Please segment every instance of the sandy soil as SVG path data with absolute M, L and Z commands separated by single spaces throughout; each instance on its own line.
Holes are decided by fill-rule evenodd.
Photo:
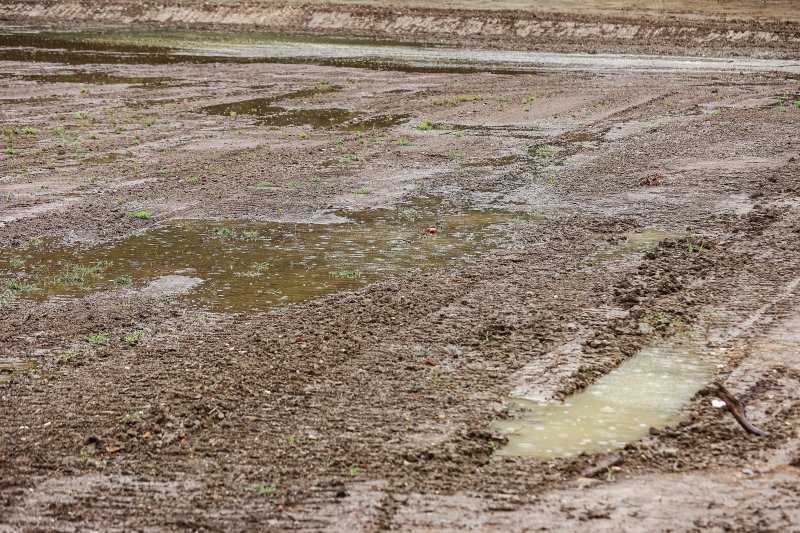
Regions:
M 107 75 L 104 83 L 70 82 L 57 74 L 64 64 L 3 61 L 0 94 L 6 151 L 0 155 L 0 241 L 5 251 L 39 237 L 94 247 L 184 218 L 330 222 L 336 211 L 384 207 L 420 195 L 505 208 L 520 215 L 503 225 L 491 248 L 472 264 L 394 276 L 362 288 L 251 314 L 205 313 L 164 297 L 191 288 L 192 277 L 171 271 L 154 284 L 99 292 L 83 298 L 9 301 L 0 312 L 0 359 L 36 361 L 36 367 L 0 373 L 0 530 L 291 529 L 330 530 L 793 530 L 799 528 L 800 316 L 799 104 L 797 76 L 777 73 L 593 71 L 531 74 L 433 73 L 260 63 L 251 64 L 89 65 L 69 68 Z M 504 440 L 489 430 L 511 392 L 535 375 L 540 394 L 558 399 L 593 382 L 645 345 L 689 332 L 722 356 L 714 377 L 747 403 L 749 418 L 771 435 L 750 437 L 701 390 L 682 411 L 682 421 L 625 447 L 619 469 L 587 479 L 582 472 L 603 458 L 593 455 L 551 460 L 492 457 Z M 409 114 L 407 122 L 359 135 L 334 127 L 285 126 L 275 130 L 246 115 L 220 116 L 199 112 L 203 106 L 285 94 L 323 83 L 337 90 L 280 102 L 287 107 L 355 109 L 373 116 Z M 651 251 L 623 253 L 614 261 L 593 261 L 596 253 L 624 242 L 626 232 L 657 228 L 688 235 L 665 240 Z M 86 341 L 97 330 L 109 334 L 107 344 Z M 423 119 L 454 128 L 419 130 Z M 146 332 L 136 343 L 124 339 L 134 331 Z

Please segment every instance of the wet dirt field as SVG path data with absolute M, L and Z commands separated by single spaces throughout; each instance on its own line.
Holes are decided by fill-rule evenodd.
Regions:
M 605 56 L 594 62 L 567 56 L 481 56 L 475 61 L 417 47 L 341 58 L 314 52 L 314 41 L 286 41 L 303 54 L 281 55 L 272 41 L 235 42 L 222 34 L 174 37 L 158 43 L 145 32 L 53 34 L 6 26 L 0 33 L 0 114 L 3 139 L 0 172 L 0 530 L 291 529 L 320 530 L 793 530 L 800 527 L 800 267 L 800 64 L 779 53 L 700 62 L 667 58 L 650 69 L 646 58 Z M 770 435 L 751 436 L 711 402 L 716 380 L 746 403 L 748 419 Z M 572 429 L 588 416 L 593 435 Z M 214 47 L 188 46 L 187 40 L 218 41 Z

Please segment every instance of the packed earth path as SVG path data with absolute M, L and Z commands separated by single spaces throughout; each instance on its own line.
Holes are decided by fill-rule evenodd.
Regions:
M 275 27 L 202 25 L 154 28 L 141 19 L 128 28 L 69 27 L 52 19 L 0 10 L 0 123 L 4 142 L 0 160 L 0 530 L 491 530 L 794 530 L 800 527 L 800 80 L 798 18 L 736 17 L 741 27 L 781 29 L 773 39 L 714 42 L 708 55 L 686 40 L 627 43 L 597 37 L 590 54 L 568 35 L 543 47 L 522 47 L 481 34 L 442 37 L 446 46 L 335 39 L 340 33 L 289 26 L 304 37 L 266 33 Z M 714 406 L 716 381 L 747 405 L 747 418 L 767 436 L 748 435 L 730 414 Z M 694 25 L 727 24 L 731 21 L 704 12 Z M 40 2 L 55 13 L 66 4 Z

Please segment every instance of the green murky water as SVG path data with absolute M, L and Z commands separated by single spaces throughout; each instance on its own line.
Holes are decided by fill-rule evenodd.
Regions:
M 204 113 L 234 117 L 239 115 L 254 116 L 258 118 L 257 123 L 261 125 L 281 127 L 286 126 L 309 125 L 316 127 L 329 127 L 349 122 L 362 117 L 364 113 L 352 110 L 336 108 L 324 108 L 290 109 L 275 104 L 279 101 L 302 98 L 335 91 L 340 88 L 323 83 L 311 88 L 271 97 L 257 98 L 207 106 L 200 109 Z
M 649 347 L 644 349 L 585 390 L 569 397 L 561 404 L 540 404 L 520 399 L 512 399 L 510 403 L 510 419 L 494 422 L 493 428 L 509 437 L 509 443 L 496 453 L 501 456 L 528 456 L 541 458 L 568 457 L 584 452 L 600 452 L 622 447 L 627 443 L 644 437 L 651 427 L 662 428 L 680 421 L 679 410 L 701 388 L 712 378 L 714 363 L 709 356 L 700 352 L 694 343 L 686 342 Z
M 463 263 L 480 252 L 496 233 L 492 226 L 509 220 L 514 215 L 508 211 L 457 207 L 443 204 L 440 199 L 428 198 L 399 205 L 395 208 L 347 213 L 348 222 L 323 225 L 314 224 L 193 221 L 168 222 L 145 233 L 96 247 L 56 246 L 42 241 L 0 248 L 0 282 L 11 297 L 41 300 L 50 296 L 79 297 L 99 290 L 142 286 L 154 278 L 175 273 L 201 279 L 201 283 L 178 299 L 188 307 L 222 311 L 262 310 L 274 305 L 305 300 L 341 290 L 357 288 L 373 281 L 410 270 L 430 270 Z M 434 225 L 440 230 L 434 235 L 428 235 L 425 229 Z

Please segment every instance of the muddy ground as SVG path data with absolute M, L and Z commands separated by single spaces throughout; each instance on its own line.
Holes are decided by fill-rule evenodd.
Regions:
M 800 258 L 800 83 L 796 74 L 775 72 L 606 70 L 521 73 L 416 72 L 275 63 L 67 64 L 6 59 L 0 63 L 4 151 L 0 156 L 0 239 L 5 260 L 0 335 L 0 530 L 292 529 L 361 530 L 793 530 L 799 528 L 800 310 L 797 299 Z M 187 305 L 177 298 L 193 272 L 175 272 L 79 297 L 46 299 L 13 283 L 11 258 L 30 246 L 101 246 L 185 219 L 332 223 L 344 216 L 427 197 L 510 212 L 471 260 L 443 268 L 426 265 L 356 288 L 253 313 L 217 313 Z M 714 378 L 747 403 L 749 418 L 770 436 L 749 436 L 701 390 L 681 411 L 681 421 L 624 447 L 619 467 L 588 478 L 583 471 L 603 454 L 549 460 L 495 457 L 504 437 L 490 431 L 512 390 L 525 385 L 543 399 L 558 400 L 592 383 L 642 347 L 689 334 L 720 357 Z M 287 109 L 346 109 L 369 117 L 404 116 L 393 125 L 357 132 L 342 126 L 269 125 L 246 113 L 208 114 L 203 107 L 268 97 Z M 649 250 L 628 250 L 610 258 L 601 253 L 624 248 L 626 233 L 649 229 L 675 232 Z M 418 219 L 413 230 L 421 237 L 437 220 Z

